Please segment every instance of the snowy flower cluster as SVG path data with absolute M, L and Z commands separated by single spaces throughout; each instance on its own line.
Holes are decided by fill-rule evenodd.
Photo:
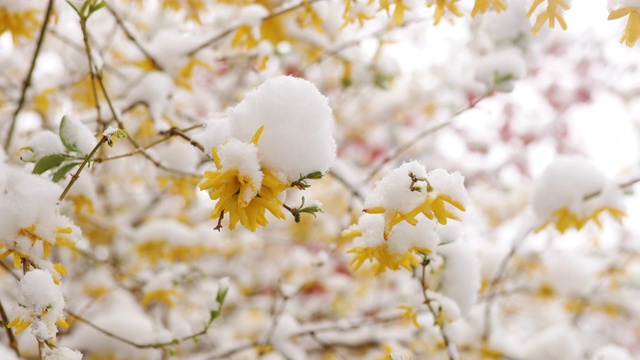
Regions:
M 21 267 L 25 262 L 50 273 L 56 283 L 60 281 L 62 275 L 66 273 L 65 267 L 61 264 L 53 264 L 49 259 L 52 247 L 59 246 L 73 248 L 81 236 L 81 230 L 66 216 L 60 215 L 58 203 L 58 195 L 62 192 L 61 188 L 42 177 L 26 173 L 20 169 L 0 162 L 0 234 L 0 259 L 12 255 L 15 268 Z
M 307 179 L 318 178 L 328 170 L 335 157 L 336 146 L 332 136 L 332 113 L 325 97 L 308 81 L 293 77 L 281 76 L 266 81 L 251 92 L 237 105 L 229 110 L 225 119 L 211 124 L 206 134 L 200 137 L 208 145 L 212 147 L 213 157 L 217 170 L 204 172 L 204 180 L 200 185 L 200 190 L 207 190 L 211 199 L 218 200 L 210 218 L 222 220 L 225 214 L 229 214 L 229 227 L 233 230 L 238 222 L 252 231 L 267 224 L 266 209 L 277 218 L 286 218 L 281 209 L 285 201 L 283 191 L 290 186 L 296 186 Z M 216 134 L 206 139 L 209 132 Z
M 351 263 L 356 270 L 367 260 L 376 262 L 376 272 L 380 273 L 387 269 L 396 270 L 403 267 L 409 270 L 420 263 L 420 255 L 435 253 L 440 240 L 435 232 L 438 225 L 446 226 L 449 219 L 460 220 L 461 213 L 465 211 L 467 196 L 462 177 L 459 173 L 449 173 L 442 169 L 438 169 L 427 172 L 423 165 L 415 161 L 405 163 L 393 170 L 377 183 L 372 193 L 365 199 L 365 213 L 358 222 L 345 231 L 343 235 L 357 238 L 357 245 L 349 251 L 356 254 Z
M 55 284 L 52 277 L 48 272 L 39 269 L 35 269 L 26 273 L 19 283 L 20 297 L 19 305 L 16 309 L 16 316 L 7 326 L 11 328 L 15 328 L 17 334 L 30 327 L 32 335 L 40 342 L 52 342 L 55 338 L 58 331 L 58 326 L 68 328 L 63 311 L 65 303 L 62 292 L 59 286 Z
M 603 172 L 587 159 L 576 157 L 559 157 L 546 167 L 534 184 L 533 195 L 533 207 L 538 217 L 538 230 L 552 224 L 562 233 L 571 228 L 579 230 L 592 220 L 601 228 L 602 226 L 599 216 L 603 213 L 609 213 L 614 219 L 619 220 L 625 215 L 622 192 L 615 182 L 606 178 Z

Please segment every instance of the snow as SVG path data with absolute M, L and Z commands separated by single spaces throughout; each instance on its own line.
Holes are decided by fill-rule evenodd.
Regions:
M 593 360 L 632 360 L 632 356 L 630 355 L 629 351 L 622 347 L 613 344 L 609 344 L 598 348 L 594 354 L 590 359 Z
M 36 162 L 47 155 L 64 153 L 65 149 L 59 137 L 59 136 L 48 130 L 46 130 L 38 133 L 31 138 L 20 151 L 20 156 L 23 161 L 32 161 Z
M 464 177 L 458 172 L 449 173 L 443 169 L 435 169 L 428 172 L 427 178 L 433 190 L 440 194 L 446 195 L 459 202 L 464 206 L 466 206 L 468 196 L 464 184 Z
M 390 254 L 405 254 L 414 247 L 422 249 L 428 249 L 435 253 L 440 240 L 438 236 L 434 231 L 437 222 L 426 219 L 413 226 L 405 222 L 402 222 L 396 225 L 392 230 L 387 241 L 387 248 Z M 381 232 L 378 236 L 382 236 Z
M 475 78 L 486 86 L 487 91 L 493 90 L 503 92 L 509 92 L 513 90 L 515 86 L 515 81 L 520 79 L 525 75 L 526 65 L 520 51 L 513 49 L 507 49 L 486 56 L 477 61 Z
M 264 130 L 257 146 L 260 162 L 264 167 L 283 174 L 287 181 L 296 181 L 299 177 L 318 171 L 325 173 L 335 160 L 336 145 L 332 135 L 332 112 L 327 100 L 312 83 L 306 80 L 289 76 L 279 76 L 266 81 L 252 91 L 238 104 L 226 112 L 231 123 L 231 136 L 248 143 L 259 128 L 264 125 Z
M 44 356 L 44 360 L 82 360 L 83 356 L 80 352 L 64 347 L 57 347 L 49 353 Z
M 383 206 L 386 210 L 406 213 L 412 210 L 426 200 L 427 194 L 426 184 L 423 180 L 414 184 L 414 188 L 419 187 L 421 191 L 411 191 L 411 185 L 412 181 L 410 175 L 412 174 L 417 178 L 427 179 L 427 172 L 423 165 L 416 161 L 404 162 L 401 166 L 393 170 L 377 183 L 373 191 L 372 195 L 367 197 L 365 201 L 365 208 L 371 208 L 377 206 Z
M 33 269 L 25 274 L 19 282 L 19 289 L 21 298 L 20 305 L 14 310 L 20 318 L 31 321 L 31 333 L 38 339 L 42 341 L 54 338 L 58 330 L 55 323 L 60 319 L 64 319 L 63 311 L 65 304 L 61 289 L 54 282 L 50 273 L 46 271 L 38 269 Z
M 147 105 L 152 119 L 159 130 L 163 130 L 169 127 L 162 118 L 163 113 L 167 107 L 168 101 L 174 89 L 174 82 L 172 78 L 164 72 L 155 71 L 147 73 L 145 77 L 133 87 L 127 96 L 127 104 L 131 105 L 139 102 Z
M 623 210 L 622 195 L 616 184 L 607 178 L 602 171 L 585 158 L 573 156 L 560 156 L 549 164 L 534 183 L 532 204 L 541 224 L 549 220 L 553 212 L 562 208 L 566 208 L 581 217 L 589 216 L 596 210 L 603 207 L 611 207 Z
M 610 12 L 617 9 L 625 7 L 631 7 L 640 10 L 640 0 L 607 0 L 607 8 Z
M 83 155 L 88 155 L 93 149 L 97 145 L 97 141 L 92 131 L 84 124 L 80 121 L 70 116 L 65 116 L 60 126 L 60 136 L 64 142 L 73 146 Z
M 461 240 L 438 247 L 438 252 L 444 257 L 445 261 L 442 280 L 442 285 L 440 292 L 447 297 L 455 301 L 459 308 L 462 316 L 466 316 L 475 302 L 477 293 L 480 287 L 480 280 L 479 263 L 470 243 Z

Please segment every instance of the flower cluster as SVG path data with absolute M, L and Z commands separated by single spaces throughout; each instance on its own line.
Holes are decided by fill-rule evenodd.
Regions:
M 26 173 L 7 165 L 0 165 L 0 240 L 0 259 L 12 255 L 15 267 L 19 267 L 26 262 L 40 269 L 48 270 L 56 283 L 60 281 L 60 276 L 66 273 L 65 267 L 61 264 L 53 264 L 48 260 L 52 246 L 57 246 L 73 248 L 81 233 L 79 228 L 74 225 L 70 219 L 58 213 L 57 196 L 61 191 L 59 187 L 44 178 Z
M 459 173 L 449 173 L 441 169 L 433 170 L 427 173 L 426 169 L 415 160 L 404 164 L 392 171 L 377 184 L 372 194 L 366 199 L 364 213 L 358 223 L 345 230 L 344 236 L 358 238 L 358 244 L 348 252 L 355 254 L 350 265 L 357 270 L 367 260 L 376 262 L 375 269 L 377 274 L 387 269 L 396 270 L 402 267 L 410 269 L 420 263 L 420 254 L 434 253 L 440 241 L 435 231 L 436 227 L 447 225 L 449 219 L 460 220 L 460 213 L 464 212 L 467 196 L 462 177 Z
M 275 218 L 285 219 L 282 209 L 285 199 L 284 190 L 291 186 L 304 189 L 307 185 L 301 181 L 321 177 L 329 168 L 335 157 L 335 142 L 331 134 L 332 113 L 325 97 L 308 81 L 294 77 L 280 76 L 267 81 L 246 96 L 244 100 L 228 111 L 227 118 L 211 122 L 208 130 L 200 138 L 203 143 L 211 146 L 216 170 L 206 171 L 199 189 L 208 191 L 210 198 L 218 201 L 210 217 L 219 221 L 228 213 L 230 229 L 234 229 L 238 222 L 251 231 L 268 224 L 267 209 Z
M 48 272 L 41 270 L 35 269 L 30 271 L 20 280 L 19 287 L 21 297 L 20 304 L 16 309 L 17 315 L 7 326 L 15 329 L 17 334 L 31 327 L 31 331 L 38 341 L 51 343 L 54 340 L 58 330 L 56 326 L 68 327 L 63 312 L 65 302 L 61 290 L 52 277 Z
M 552 223 L 561 234 L 572 228 L 579 230 L 592 220 L 601 228 L 600 215 L 607 212 L 618 221 L 625 215 L 621 191 L 616 184 L 605 177 L 604 173 L 586 159 L 575 157 L 559 157 L 544 170 L 534 185 L 533 196 L 533 207 L 538 217 L 538 231 Z

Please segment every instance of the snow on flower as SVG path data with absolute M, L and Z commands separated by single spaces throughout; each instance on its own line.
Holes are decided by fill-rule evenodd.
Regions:
M 430 219 L 436 219 L 441 225 L 447 225 L 447 219 L 459 220 L 459 212 L 465 211 L 467 195 L 463 182 L 463 178 L 458 172 L 450 174 L 440 168 L 427 173 L 425 168 L 416 161 L 403 164 L 394 170 L 377 183 L 372 195 L 366 199 L 364 212 L 371 214 L 384 214 L 385 223 L 384 232 L 384 239 L 388 238 L 393 227 L 400 222 L 405 221 L 412 225 L 416 225 L 419 221 L 416 217 L 421 214 Z
M 603 213 L 608 213 L 618 221 L 625 215 L 621 190 L 587 159 L 576 157 L 559 157 L 546 167 L 534 184 L 533 195 L 533 208 L 538 217 L 538 231 L 552 223 L 562 234 L 570 228 L 581 229 L 590 221 L 594 221 L 600 228 L 602 226 L 599 217 Z
M 41 177 L 23 172 L 10 166 L 0 164 L 0 235 L 0 259 L 13 254 L 14 267 L 20 267 L 23 262 L 27 261 L 39 268 L 49 270 L 57 283 L 60 279 L 60 274 L 67 272 L 61 264 L 52 265 L 48 260 L 52 246 L 74 247 L 81 234 L 80 229 L 74 225 L 70 219 L 59 214 L 57 198 L 61 190 L 58 186 Z
M 413 226 L 405 222 L 399 224 L 392 229 L 386 242 L 383 237 L 384 225 L 384 218 L 374 214 L 364 214 L 358 222 L 344 231 L 342 236 L 355 238 L 354 247 L 347 252 L 355 254 L 349 265 L 356 271 L 367 261 L 372 262 L 375 274 L 379 274 L 387 270 L 398 270 L 402 267 L 410 271 L 412 266 L 419 266 L 423 254 L 435 254 L 436 248 L 439 243 L 439 238 L 434 231 L 435 223 L 426 219 Z
M 325 97 L 308 81 L 291 77 L 281 76 L 267 81 L 248 94 L 244 100 L 228 111 L 229 129 L 229 139 L 220 141 L 221 145 L 212 148 L 216 171 L 206 171 L 199 189 L 209 191 L 210 198 L 218 201 L 210 217 L 221 221 L 225 214 L 229 214 L 229 227 L 233 230 L 239 221 L 245 228 L 255 231 L 258 227 L 267 225 L 266 210 L 279 219 L 286 218 L 281 209 L 284 203 L 284 190 L 290 186 L 301 186 L 300 181 L 319 177 L 329 169 L 335 157 L 335 142 L 331 134 L 332 113 Z
M 35 269 L 26 273 L 19 283 L 20 298 L 20 305 L 16 309 L 17 316 L 6 326 L 14 328 L 18 334 L 31 326 L 31 332 L 40 342 L 49 341 L 54 339 L 58 331 L 57 326 L 68 327 L 63 312 L 65 302 L 59 286 L 54 283 L 52 276 L 47 272 L 39 269 Z

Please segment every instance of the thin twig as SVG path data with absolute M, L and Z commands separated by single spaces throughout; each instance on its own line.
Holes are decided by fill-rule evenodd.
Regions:
M 7 326 L 9 322 L 9 320 L 1 301 L 0 302 L 0 316 L 4 325 L 9 341 L 9 345 L 12 350 L 16 353 L 17 357 L 20 357 L 20 355 L 18 347 L 18 343 L 12 329 Z
M 226 30 L 219 34 L 214 36 L 200 45 L 185 54 L 190 57 L 194 55 L 203 49 L 214 44 L 219 41 L 231 34 L 239 28 L 245 24 L 242 24 Z M 300 3 L 270 14 L 260 19 L 261 23 L 268 20 L 272 19 L 305 6 L 305 4 L 311 4 L 324 0 L 307 0 Z
M 432 134 L 452 124 L 456 120 L 458 116 L 472 109 L 481 101 L 487 97 L 487 95 L 483 95 L 474 100 L 466 107 L 457 111 L 451 115 L 450 119 L 432 127 L 426 129 L 398 148 L 391 154 L 386 157 L 376 166 L 373 169 L 366 178 L 364 182 L 366 183 L 370 182 L 383 167 L 391 161 L 395 159 L 414 145 L 427 136 Z
M 129 30 L 124 23 L 122 19 L 112 6 L 108 5 L 106 7 L 108 11 L 112 14 L 116 21 L 127 37 L 138 49 L 145 57 L 149 59 L 154 67 L 158 70 L 162 71 L 163 67 L 159 63 L 140 43 L 133 35 Z
M 96 84 L 96 79 L 98 76 L 94 67 L 89 39 L 88 31 L 86 27 L 87 17 L 81 16 L 80 19 L 80 24 L 83 37 L 84 46 L 89 68 L 89 72 L 91 83 L 92 94 L 94 98 L 96 111 L 97 115 L 97 132 L 101 134 L 104 129 L 104 124 L 102 118 Z
M 158 349 L 173 345 L 176 345 L 182 342 L 195 339 L 207 333 L 211 324 L 209 324 L 200 331 L 191 335 L 190 335 L 164 342 L 140 344 L 118 335 L 97 325 L 89 320 L 76 313 L 66 309 L 67 314 L 97 331 L 107 336 L 119 341 L 140 349 L 151 348 Z
M 24 81 L 18 105 L 13 115 L 12 119 L 4 146 L 5 150 L 8 154 L 18 116 L 24 105 L 27 91 L 30 86 L 34 69 L 45 37 L 47 27 L 53 10 L 54 0 L 49 0 L 42 26 L 28 73 Z
M 428 287 L 426 281 L 426 269 L 430 262 L 429 258 L 425 255 L 422 263 L 421 276 L 419 279 L 421 286 L 423 296 L 424 300 L 424 304 L 426 304 L 434 319 L 434 321 L 437 325 L 440 331 L 449 360 L 455 360 L 457 357 L 454 352 L 453 344 L 449 338 L 445 329 L 445 325 L 442 321 L 438 320 L 439 316 L 438 314 L 442 312 L 442 309 L 440 308 L 436 311 L 432 303 L 432 299 L 427 296 Z
M 103 144 L 107 142 L 108 138 L 104 134 L 100 140 L 92 150 L 86 157 L 76 172 L 72 176 L 70 181 L 65 188 L 59 198 L 58 202 L 62 202 L 69 191 L 74 184 L 78 179 L 80 174 L 84 168 L 89 162 L 93 156 Z

